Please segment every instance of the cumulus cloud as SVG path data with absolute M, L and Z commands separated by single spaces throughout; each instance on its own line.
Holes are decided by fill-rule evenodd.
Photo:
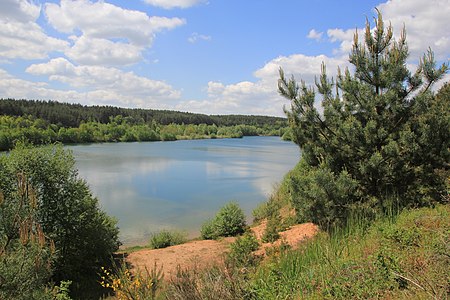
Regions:
M 255 82 L 246 81 L 225 85 L 221 82 L 209 81 L 206 90 L 208 94 L 208 98 L 200 101 L 191 100 L 182 102 L 177 105 L 177 109 L 193 111 L 210 114 L 247 114 L 268 115 L 283 116 L 283 106 L 289 104 L 285 99 L 278 95 L 277 88 L 280 66 L 284 70 L 286 74 L 293 74 L 297 80 L 303 79 L 309 85 L 314 85 L 315 76 L 320 73 L 322 61 L 327 65 L 327 73 L 331 76 L 335 75 L 338 66 L 345 67 L 348 63 L 343 59 L 331 58 L 324 55 L 314 56 L 308 56 L 301 54 L 296 54 L 288 56 L 281 56 L 274 59 L 267 63 L 261 68 L 254 72 Z
M 182 8 L 187 8 L 196 5 L 200 3 L 204 3 L 207 1 L 205 0 L 143 0 L 148 4 L 149 4 L 153 6 L 161 7 L 165 9 Z
M 186 23 L 184 19 L 176 18 L 171 18 L 154 16 L 150 17 L 143 12 L 125 9 L 102 1 L 94 2 L 87 0 L 61 0 L 60 4 L 50 3 L 45 4 L 45 12 L 48 22 L 57 30 L 63 33 L 75 35 L 73 47 L 66 52 L 67 56 L 78 63 L 98 65 L 124 65 L 137 62 L 141 59 L 142 51 L 146 48 L 151 47 L 155 36 L 160 31 L 173 29 Z
M 60 101 L 85 104 L 93 104 L 86 101 L 86 96 L 74 90 L 69 90 L 65 91 L 53 89 L 45 82 L 33 82 L 21 79 L 13 76 L 4 70 L 0 68 L 0 93 L 4 98 L 27 99 L 39 99 L 46 100 L 50 99 L 52 100 L 57 99 Z
M 24 0 L 2 0 L 0 3 L 0 19 L 10 21 L 22 22 L 23 23 L 29 22 L 33 22 L 39 17 L 41 8 L 40 6 L 28 1 Z
M 280 66 L 286 74 L 291 74 L 298 80 L 304 80 L 307 85 L 313 85 L 315 81 L 315 77 L 320 73 L 322 63 L 325 63 L 327 68 L 327 72 L 330 76 L 335 75 L 338 67 L 344 68 L 349 63 L 343 58 L 337 58 L 329 57 L 325 55 L 309 56 L 301 54 L 295 54 L 288 56 L 281 56 L 270 61 L 263 67 L 255 72 L 255 76 L 266 82 L 272 82 L 272 86 L 277 86 L 278 73 Z
M 210 41 L 211 40 L 211 36 L 210 36 L 199 34 L 196 32 L 195 32 L 191 34 L 191 35 L 188 39 L 189 42 L 191 43 L 195 43 L 200 40 L 206 41 Z
M 92 2 L 88 0 L 61 0 L 60 5 L 53 3 L 47 3 L 45 6 L 45 13 L 50 24 L 58 31 L 70 34 L 79 29 L 86 36 L 94 38 L 112 39 L 117 38 L 122 38 L 137 46 L 148 46 L 152 43 L 155 33 L 165 29 L 172 29 L 185 23 L 184 20 L 177 18 L 155 17 L 150 17 L 143 12 L 125 9 L 102 1 L 96 2 Z
M 307 36 L 307 38 L 312 39 L 318 41 L 320 41 L 322 37 L 323 33 L 324 32 L 318 32 L 314 29 L 311 29 Z
M 58 51 L 64 53 L 66 57 L 53 59 L 46 63 L 31 65 L 26 71 L 30 74 L 47 77 L 52 81 L 64 84 L 68 89 L 55 90 L 52 83 L 32 82 L 15 77 L 0 68 L 0 93 L 2 97 L 50 99 L 87 104 L 103 104 L 123 106 L 182 110 L 212 114 L 258 114 L 283 116 L 282 107 L 290 103 L 277 94 L 278 71 L 281 66 L 289 77 L 292 73 L 297 80 L 303 79 L 308 85 L 314 85 L 314 77 L 320 73 L 321 62 L 325 62 L 329 75 L 334 76 L 338 66 L 347 67 L 348 54 L 351 49 L 355 28 L 331 28 L 322 32 L 312 29 L 306 37 L 323 43 L 326 38 L 337 47 L 330 56 L 320 55 L 310 56 L 299 53 L 275 57 L 253 73 L 251 77 L 244 81 L 225 84 L 219 81 L 209 81 L 205 86 L 206 96 L 202 99 L 181 99 L 181 92 L 165 82 L 138 76 L 134 73 L 122 71 L 118 67 L 137 63 L 143 59 L 143 51 L 151 46 L 157 33 L 184 25 L 186 20 L 177 18 L 151 17 L 143 12 L 124 9 L 103 1 L 81 0 L 63 0 L 57 3 L 47 3 L 43 7 L 48 23 L 58 31 L 71 36 L 67 41 L 49 37 L 36 22 L 40 15 L 42 7 L 30 1 L 20 0 L 1 0 L 0 5 L 0 59 L 11 59 L 15 58 L 36 59 L 46 58 L 50 52 Z M 447 0 L 432 0 L 425 2 L 418 0 L 390 0 L 378 5 L 386 24 L 391 23 L 397 36 L 405 24 L 411 60 L 408 64 L 415 66 L 419 57 L 431 46 L 439 60 L 449 60 L 450 37 L 446 26 L 450 8 Z M 197 0 L 145 0 L 149 4 L 166 8 L 185 8 L 207 1 Z M 192 43 L 211 39 L 211 37 L 194 32 L 187 40 Z M 358 29 L 362 38 L 363 29 Z M 448 73 L 444 81 L 450 78 Z
M 76 89 L 85 90 L 89 90 L 84 95 L 91 99 L 112 105 L 117 105 L 131 107 L 166 107 L 174 101 L 180 99 L 180 93 L 167 83 L 138 76 L 131 72 L 124 72 L 116 68 L 100 66 L 76 66 L 64 58 L 55 58 L 46 63 L 30 65 L 25 71 L 34 75 L 47 75 L 51 81 L 57 81 L 65 83 Z
M 51 37 L 45 34 L 41 27 L 35 21 L 40 15 L 41 7 L 30 2 L 22 0 L 4 0 L 0 2 L 0 57 L 8 59 L 13 59 L 17 58 L 26 59 L 39 59 L 46 58 L 50 52 L 57 51 L 63 51 L 68 48 L 69 43 L 63 40 Z
M 450 14 L 450 6 L 448 0 L 433 0 L 426 2 L 419 0 L 391 0 L 376 6 L 382 14 L 385 25 L 391 24 L 394 30 L 394 36 L 398 39 L 402 29 L 406 27 L 407 39 L 410 52 L 410 59 L 416 60 L 420 57 L 427 51 L 428 47 L 432 48 L 438 60 L 445 60 L 449 58 L 450 36 L 446 26 L 448 18 Z M 339 47 L 333 51 L 335 55 L 343 55 L 347 54 L 351 51 L 355 29 L 347 29 L 336 28 L 327 30 L 327 34 L 331 42 L 339 42 Z M 364 28 L 360 28 L 358 31 L 360 35 L 360 39 L 363 39 Z M 373 20 L 369 17 L 369 21 L 373 27 Z
M 287 103 L 277 92 L 278 71 L 281 66 L 288 76 L 293 75 L 298 80 L 304 80 L 308 86 L 314 86 L 314 79 L 320 72 L 320 67 L 323 61 L 327 67 L 327 73 L 331 76 L 335 76 L 338 66 L 342 68 L 349 66 L 348 55 L 352 47 L 355 28 L 333 28 L 326 31 L 329 41 L 339 45 L 333 52 L 333 56 L 318 55 L 314 56 L 308 56 L 301 54 L 295 54 L 288 56 L 280 56 L 270 61 L 254 72 L 256 80 L 252 82 L 246 81 L 225 85 L 219 82 L 209 82 L 207 87 L 208 99 L 200 101 L 186 101 L 178 106 L 186 109 L 190 108 L 200 112 L 209 113 L 233 113 L 283 115 L 281 107 Z M 449 60 L 450 36 L 446 25 L 450 14 L 450 6 L 447 0 L 433 0 L 426 2 L 419 0 L 391 0 L 377 6 L 383 15 L 386 24 L 391 23 L 394 29 L 394 34 L 398 36 L 402 28 L 406 27 L 408 44 L 410 51 L 410 64 L 415 70 L 415 62 L 430 46 L 435 53 L 437 60 Z M 322 33 L 312 29 L 306 37 L 317 40 L 322 39 Z M 450 73 L 434 87 L 437 88 L 450 79 Z M 358 30 L 361 39 L 364 28 L 360 28 Z
M 90 65 L 126 65 L 136 63 L 142 60 L 142 48 L 131 44 L 111 41 L 106 39 L 88 38 L 85 36 L 78 37 L 80 38 L 74 37 L 75 42 L 73 46 L 65 52 L 68 58 L 78 62 L 79 64 Z
M 448 27 L 448 20 L 450 13 L 450 4 L 448 0 L 428 0 L 430 1 L 412 0 L 405 1 L 399 0 L 392 0 L 385 3 L 378 5 L 378 9 L 382 12 L 384 20 L 391 23 L 396 33 L 399 34 L 404 25 L 406 27 L 407 39 L 411 56 L 418 59 L 430 46 L 435 53 L 437 59 L 445 60 L 449 58 L 450 38 Z
M 333 54 L 337 56 L 342 55 L 347 56 L 350 51 L 352 50 L 354 34 L 355 34 L 357 30 L 359 35 L 360 33 L 364 32 L 360 29 L 349 29 L 345 30 L 336 28 L 335 29 L 331 29 L 327 30 L 327 35 L 330 39 L 331 42 L 338 42 L 340 47 L 333 50 Z

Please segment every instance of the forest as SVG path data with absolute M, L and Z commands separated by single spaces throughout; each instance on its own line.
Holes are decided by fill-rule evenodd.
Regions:
M 154 123 L 161 125 L 176 124 L 189 124 L 198 125 L 202 124 L 220 126 L 251 125 L 260 127 L 265 126 L 287 126 L 286 118 L 266 116 L 244 115 L 209 115 L 185 112 L 163 110 L 122 108 L 111 106 L 85 106 L 78 104 L 63 103 L 55 101 L 50 101 L 15 99 L 0 99 L 0 115 L 15 116 L 32 116 L 37 119 L 43 119 L 49 123 L 57 125 L 60 127 L 78 127 L 84 122 L 96 122 L 104 124 L 109 123 L 112 118 L 121 115 L 129 124 Z
M 182 139 L 229 138 L 239 138 L 245 136 L 267 135 L 282 136 L 287 132 L 287 119 L 275 117 L 235 115 L 211 116 L 173 111 L 166 111 L 135 109 L 129 109 L 106 106 L 83 106 L 76 104 L 61 103 L 53 101 L 18 100 L 8 99 L 0 99 L 0 151 L 11 150 L 18 141 L 24 141 L 36 145 L 60 142 L 65 144 L 74 143 L 166 141 Z

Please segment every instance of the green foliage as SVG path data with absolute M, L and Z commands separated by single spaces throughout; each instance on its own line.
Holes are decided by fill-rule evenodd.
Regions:
M 150 240 L 150 247 L 154 249 L 166 248 L 167 247 L 181 244 L 186 242 L 187 240 L 186 235 L 180 232 L 175 231 L 163 230 L 159 232 L 151 235 Z
M 0 99 L 0 151 L 12 149 L 15 143 L 20 140 L 25 140 L 35 145 L 52 143 L 58 141 L 64 143 L 119 142 L 150 141 L 173 141 L 179 139 L 227 138 L 239 138 L 243 136 L 264 135 L 282 135 L 287 125 L 286 119 L 282 118 L 265 116 L 245 116 L 241 115 L 210 116 L 199 114 L 171 111 L 132 109 L 104 106 L 84 106 L 77 104 L 60 103 L 53 101 L 45 101 Z
M 121 124 L 126 123 L 132 125 L 153 124 L 168 125 L 173 123 L 179 125 L 183 124 L 225 126 L 246 125 L 259 127 L 261 128 L 267 126 L 278 129 L 286 126 L 286 119 L 277 117 L 263 116 L 229 115 L 220 115 L 208 116 L 208 115 L 174 111 L 145 109 L 132 109 L 107 106 L 84 106 L 77 104 L 62 103 L 53 101 L 18 100 L 12 99 L 0 99 L 0 114 L 8 116 L 31 116 L 37 119 L 42 119 L 44 123 L 57 124 L 67 128 L 72 127 L 79 127 L 82 123 L 95 122 L 105 124 L 113 122 Z M 39 121 L 38 125 L 43 125 L 42 121 Z
M 252 282 L 252 288 L 256 294 L 255 299 L 365 299 L 369 298 L 410 299 L 444 299 L 448 291 L 448 271 L 450 264 L 448 255 L 449 246 L 450 210 L 448 205 L 439 205 L 432 209 L 426 208 L 402 212 L 398 217 L 382 218 L 367 228 L 367 221 L 363 222 L 358 218 L 350 222 L 349 227 L 337 231 L 330 235 L 323 233 L 296 251 L 290 251 L 283 255 L 272 263 L 261 266 Z
M 286 228 L 297 223 L 293 214 L 293 208 L 292 203 L 294 202 L 292 198 L 293 196 L 293 181 L 298 175 L 300 167 L 297 165 L 286 174 L 281 182 L 274 190 L 267 201 L 261 203 L 252 211 L 253 217 L 253 222 L 258 223 L 266 219 L 268 219 L 278 214 L 282 217 L 281 224 L 282 229 Z
M 281 226 L 282 225 L 281 218 L 278 212 L 277 214 L 272 215 L 267 221 L 266 227 L 263 234 L 262 238 L 261 238 L 263 242 L 267 242 L 272 243 L 279 239 L 280 236 L 279 231 L 282 229 Z
M 6 166 L 0 169 L 0 177 L 7 180 L 0 180 L 0 188 L 7 199 L 19 191 L 18 187 L 11 184 L 11 179 L 16 178 L 17 174 L 24 174 L 36 194 L 36 220 L 46 237 L 53 241 L 56 252 L 56 256 L 54 261 L 52 279 L 56 281 L 73 280 L 72 290 L 76 293 L 88 291 L 88 286 L 93 283 L 92 278 L 94 278 L 99 267 L 108 263 L 113 252 L 119 247 L 117 222 L 99 209 L 97 199 L 92 196 L 86 183 L 77 177 L 77 172 L 74 167 L 74 160 L 71 154 L 60 146 L 50 146 L 38 148 L 27 148 L 23 146 L 19 146 L 7 155 L 0 156 L 0 165 Z
M 13 178 L 0 171 L 0 294 L 0 299 L 34 299 L 45 294 L 45 287 L 52 274 L 52 264 L 55 258 L 55 251 L 53 243 L 46 238 L 40 225 L 37 221 L 37 203 L 36 192 L 30 184 L 29 179 L 22 173 L 18 173 Z M 4 160 L 0 159 L 0 170 L 4 170 L 8 168 Z
M 70 281 L 61 281 L 60 285 L 58 286 L 53 287 L 53 288 L 50 294 L 52 295 L 52 299 L 57 300 L 70 300 L 72 299 L 69 294 L 70 294 L 70 285 L 73 283 Z
M 279 134 L 281 124 L 267 125 L 258 128 L 252 125 L 244 125 L 222 126 L 202 124 L 177 124 L 173 123 L 166 125 L 159 125 L 155 122 L 147 123 L 138 122 L 131 118 L 118 115 L 110 118 L 108 123 L 103 123 L 92 121 L 87 121 L 82 123 L 77 127 L 63 127 L 32 116 L 16 117 L 0 115 L 0 151 L 12 149 L 18 141 L 24 141 L 36 145 L 52 143 L 58 141 L 66 144 L 77 143 L 116 142 L 173 141 L 183 139 L 231 138 L 240 138 L 244 136 Z
M 216 231 L 215 226 L 214 219 L 209 219 L 203 223 L 200 232 L 202 240 L 203 239 L 207 239 L 205 240 L 212 239 L 217 239 L 219 236 L 216 235 Z
M 257 250 L 259 246 L 258 240 L 256 238 L 252 233 L 246 232 L 243 236 L 237 237 L 236 241 L 230 245 L 230 251 L 227 257 L 229 263 L 234 266 L 239 268 L 246 267 L 252 267 L 256 266 L 259 261 L 259 257 L 256 256 L 253 252 Z
M 203 239 L 214 239 L 219 237 L 223 237 L 234 236 L 244 233 L 246 226 L 245 216 L 242 210 L 237 203 L 233 202 L 229 202 L 219 210 L 214 219 L 211 220 L 204 223 L 201 230 L 201 235 Z
M 302 81 L 299 85 L 293 78 L 288 80 L 280 69 L 279 93 L 291 101 L 291 107 L 286 112 L 292 131 L 292 137 L 302 150 L 301 174 L 293 179 L 294 191 L 292 199 L 300 221 L 313 221 L 325 228 L 343 225 L 352 211 L 364 211 L 366 215 L 384 213 L 392 205 L 391 200 L 395 199 L 397 207 L 416 207 L 442 201 L 448 169 L 450 136 L 449 85 L 445 85 L 436 96 L 429 88 L 448 71 L 447 63 L 436 69 L 431 49 L 422 59 L 415 73 L 411 74 L 407 67 L 408 50 L 404 30 L 397 42 L 393 38 L 392 28 L 385 26 L 379 13 L 373 31 L 367 21 L 363 44 L 356 33 L 349 62 L 355 67 L 353 75 L 347 68 L 343 73 L 340 69 L 335 83 L 328 78 L 323 64 L 321 74 L 316 80 L 316 89 L 322 100 L 323 115 L 315 107 L 316 92 Z

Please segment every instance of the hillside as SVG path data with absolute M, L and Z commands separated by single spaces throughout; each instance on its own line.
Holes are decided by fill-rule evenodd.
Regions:
M 236 238 L 228 238 L 217 241 L 205 240 L 192 242 L 163 249 L 139 250 L 128 254 L 126 260 L 136 277 L 111 277 L 112 281 L 120 279 L 125 282 L 115 286 L 119 296 L 125 287 L 133 287 L 130 295 L 146 294 L 145 288 L 136 285 L 136 279 L 143 285 L 151 280 L 156 288 L 151 299 L 448 299 L 450 286 L 448 280 L 450 265 L 450 205 L 439 205 L 434 208 L 406 210 L 398 215 L 383 217 L 373 223 L 357 218 L 352 219 L 346 228 L 333 233 L 317 232 L 317 227 L 312 224 L 300 224 L 280 233 L 282 238 L 275 244 L 261 243 L 261 237 L 266 223 L 252 228 L 253 233 L 259 238 L 258 250 L 251 253 L 248 248 L 240 246 L 239 258 L 255 257 L 257 262 L 248 259 L 244 265 L 236 262 Z M 162 272 L 156 277 L 156 270 Z

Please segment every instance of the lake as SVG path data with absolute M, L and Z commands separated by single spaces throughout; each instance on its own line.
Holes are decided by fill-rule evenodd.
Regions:
M 100 205 L 108 214 L 117 218 L 119 222 L 121 241 L 125 244 L 136 244 L 145 243 L 151 233 L 164 229 L 174 229 L 184 231 L 191 237 L 198 236 L 202 224 L 208 219 L 213 217 L 220 207 L 231 200 L 238 202 L 251 222 L 251 212 L 258 204 L 266 200 L 276 185 L 291 168 L 298 162 L 300 155 L 299 148 L 294 143 L 283 141 L 277 137 L 246 137 L 239 139 L 188 140 L 169 142 L 115 143 L 66 146 L 73 151 L 80 177 L 86 180 L 95 196 L 99 199 Z

